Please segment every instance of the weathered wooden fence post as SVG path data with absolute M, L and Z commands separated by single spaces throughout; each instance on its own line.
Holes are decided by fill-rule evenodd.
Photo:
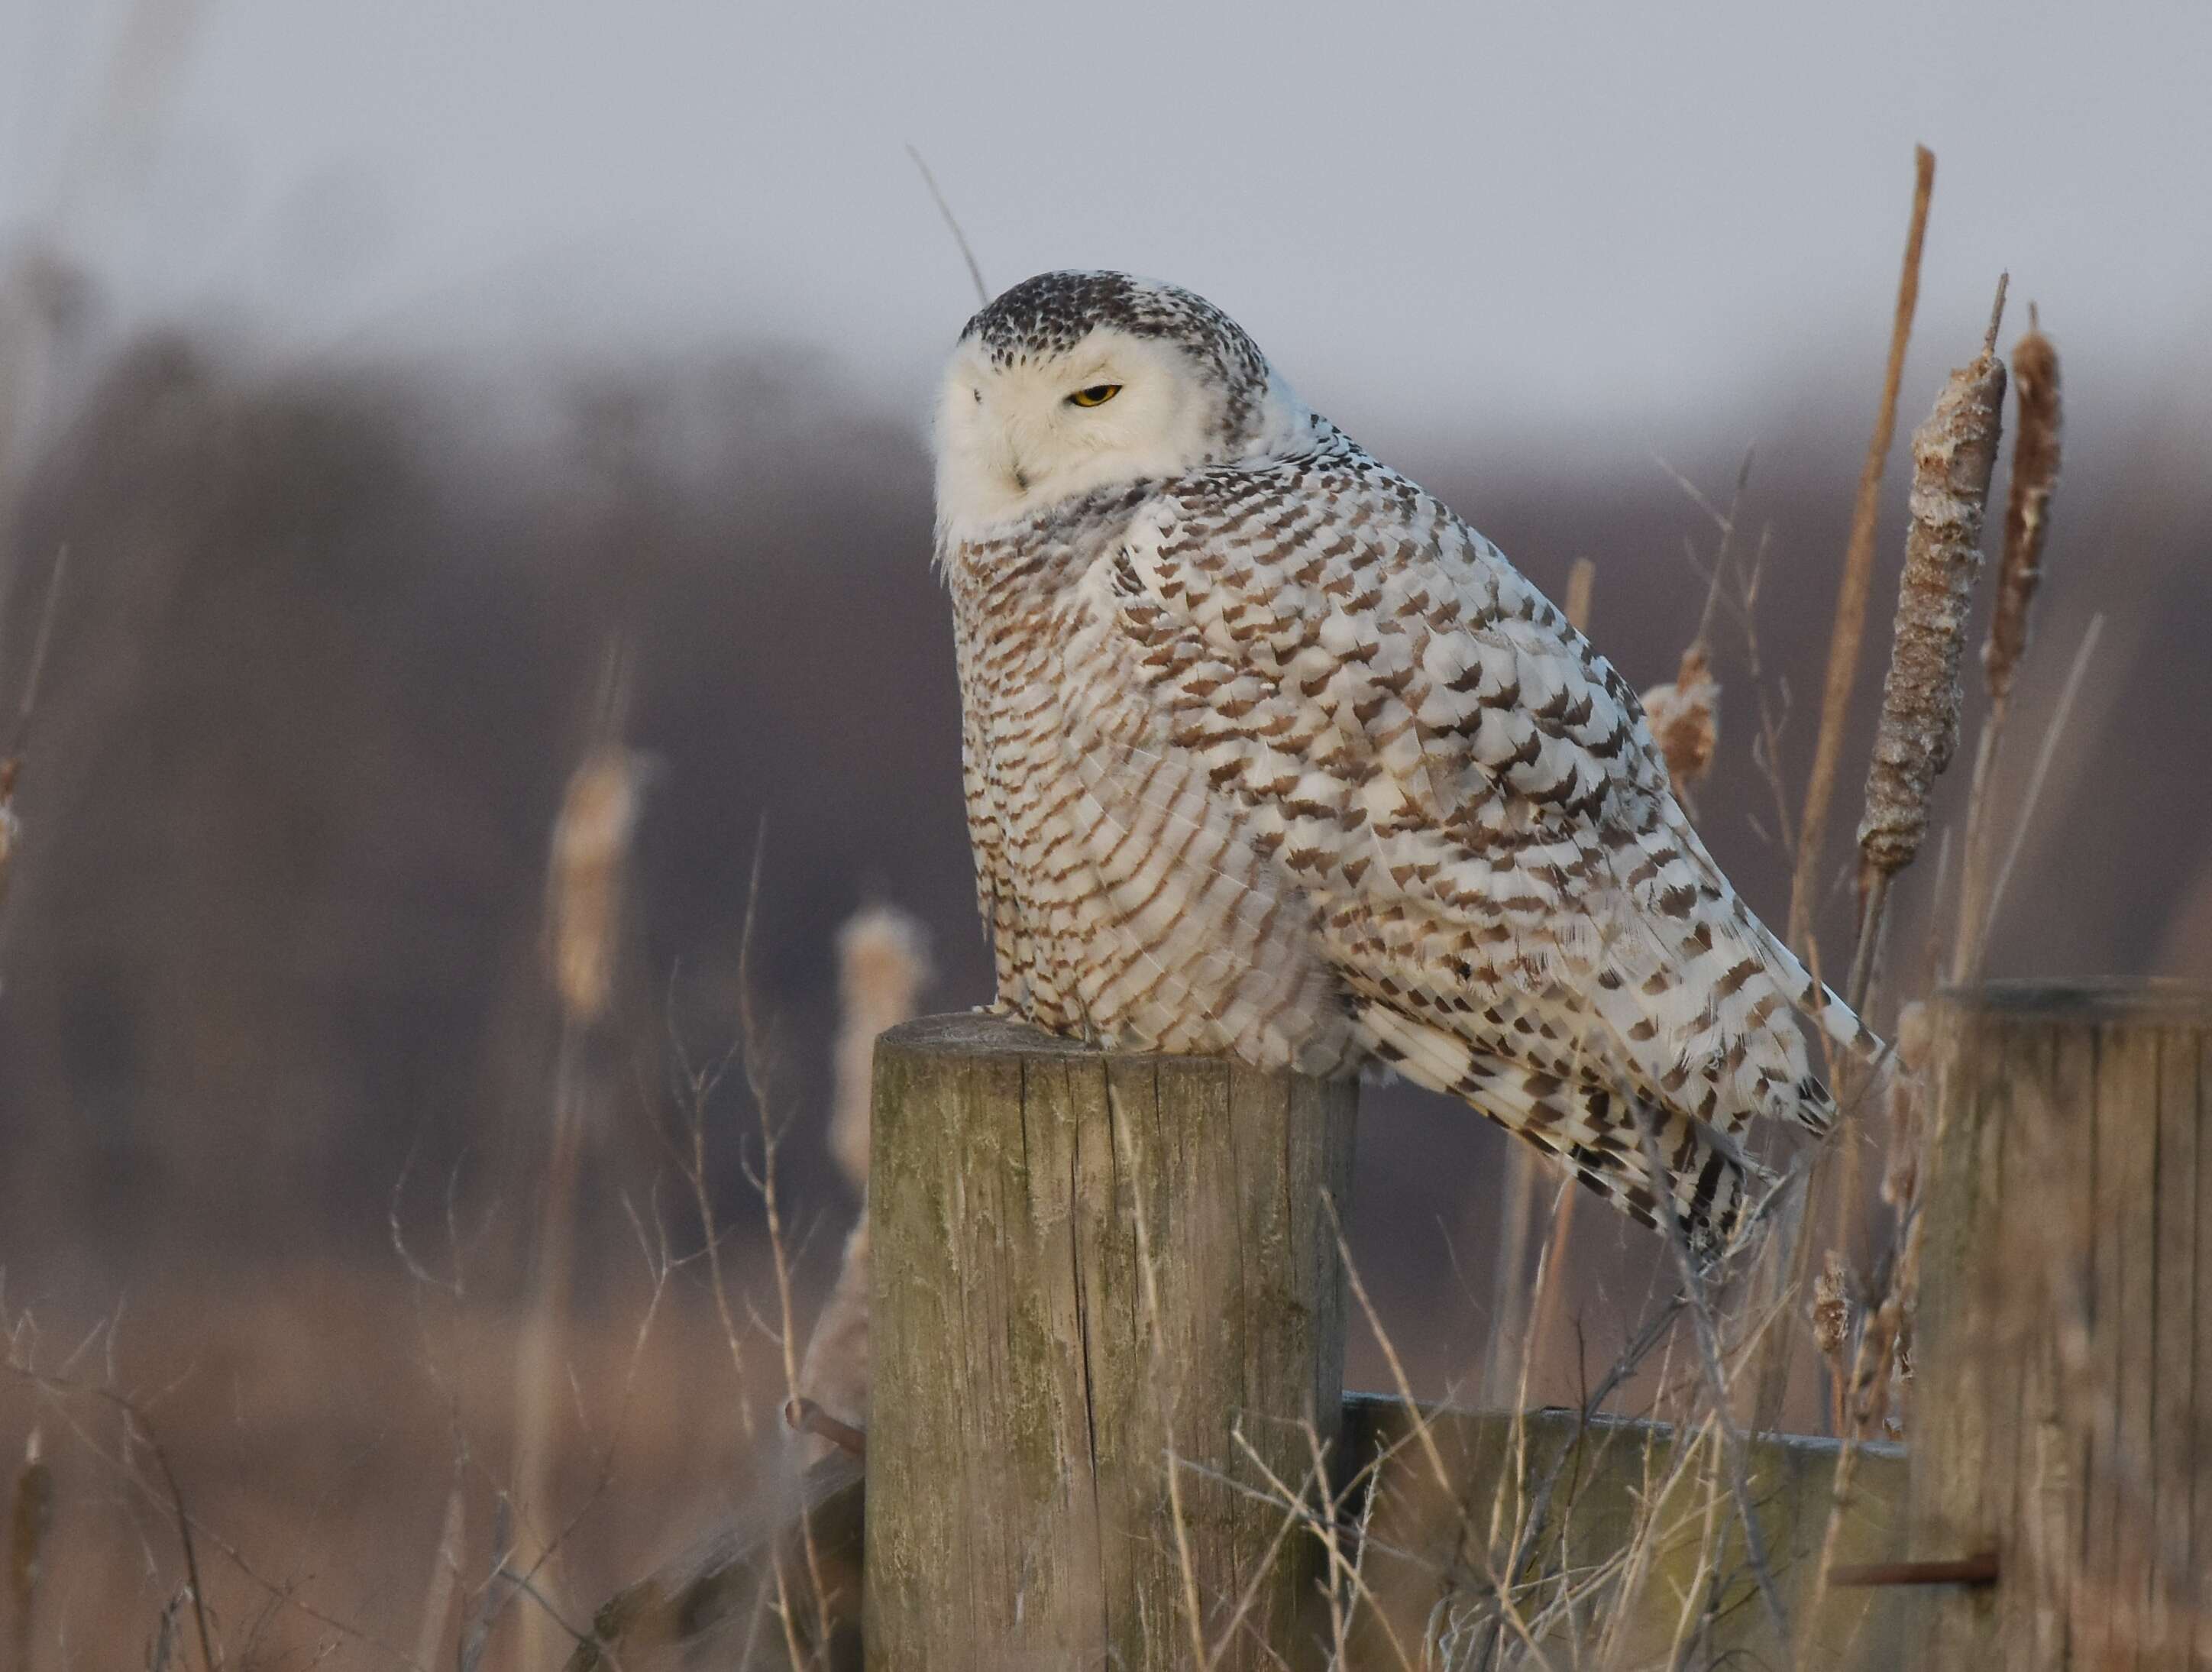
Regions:
M 1995 1584 L 1929 1590 L 1920 1664 L 1931 1668 L 2177 1668 L 2212 1666 L 2212 993 L 2162 986 L 2055 988 L 2004 984 L 1945 997 L 1942 1005 L 1919 1310 L 1908 1519 L 1912 1557 L 1926 1562 L 1996 1556 Z
M 867 1432 L 865 1640 L 871 1669 L 1185 1667 L 1201 1639 L 1224 1669 L 1303 1663 L 1301 1618 L 1313 1601 L 1318 1548 L 1293 1529 L 1245 1444 L 1295 1491 L 1311 1469 L 1310 1421 L 1328 1444 L 1341 1421 L 1344 1275 L 1322 1193 L 1346 1199 L 1352 1154 L 1355 1086 L 1255 1073 L 1219 1060 L 1105 1054 L 1018 1024 L 963 1015 L 918 1021 L 887 1032 L 877 1045 L 872 1168 L 872 1406 Z M 1170 1498 L 1168 1456 L 1180 1462 Z

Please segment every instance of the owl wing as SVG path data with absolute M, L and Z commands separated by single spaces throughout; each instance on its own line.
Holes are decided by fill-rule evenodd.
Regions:
M 1198 753 L 1213 793 L 1237 800 L 1258 848 L 1306 893 L 1370 1049 L 1568 1161 L 1589 1183 L 1648 1221 L 1656 1211 L 1639 1125 L 1654 1126 L 1677 1209 L 1703 1237 L 1726 1234 L 1750 1167 L 1739 1142 L 1750 1116 L 1771 1113 L 1820 1130 L 1834 1114 L 1795 1018 L 1802 1012 L 1856 1049 L 1871 1038 L 1742 905 L 1681 813 L 1633 691 L 1498 550 L 1419 488 L 1349 449 L 1188 479 L 1149 502 L 1085 579 L 1161 719 L 1165 747 Z

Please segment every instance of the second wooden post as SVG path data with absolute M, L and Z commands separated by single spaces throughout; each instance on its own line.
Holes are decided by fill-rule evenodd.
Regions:
M 1223 1669 L 1303 1663 L 1321 1556 L 1267 1476 L 1297 1492 L 1341 1420 L 1345 1280 L 1324 1195 L 1347 1197 L 1356 1089 L 1202 1059 L 1104 1054 L 1012 1022 L 948 1016 L 895 1028 L 877 1046 L 871 1188 L 872 1373 L 867 1444 L 866 1643 L 871 1668 L 1170 1667 L 1205 1655 Z
M 1939 1011 L 1934 1138 L 1929 1158 L 1907 1520 L 1911 1556 L 1925 1563 L 1984 1562 L 1993 1581 L 1928 1588 L 1914 1665 L 2051 1672 L 2069 1668 L 2212 1668 L 2212 992 L 2162 985 L 2058 988 L 2003 984 L 1946 996 Z

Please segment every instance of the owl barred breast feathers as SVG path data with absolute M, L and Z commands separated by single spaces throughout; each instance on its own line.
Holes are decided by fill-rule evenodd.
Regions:
M 1188 291 L 1115 273 L 1057 272 L 1027 280 L 969 321 L 949 363 L 937 419 L 937 557 L 954 601 L 968 813 L 1000 1011 L 1113 1047 L 1235 1055 L 1255 1066 L 1332 1076 L 1382 1064 L 1458 1098 L 1545 1151 L 1636 1218 L 1658 1223 L 1661 1185 L 1702 1246 L 1727 1239 L 1757 1171 L 1741 1142 L 1753 1116 L 1825 1130 L 1836 1108 L 1809 1063 L 1804 1020 L 1860 1054 L 1876 1042 L 1741 903 L 1680 809 L 1634 692 L 1493 545 L 1302 402 L 1232 319 Z M 1665 1179 L 1650 1177 L 1644 1130 L 1655 1131 Z

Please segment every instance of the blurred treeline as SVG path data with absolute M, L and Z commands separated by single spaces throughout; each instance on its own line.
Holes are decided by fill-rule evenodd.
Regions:
M 928 466 L 919 420 L 873 407 L 832 360 L 734 345 L 657 364 L 568 362 L 502 374 L 392 360 L 270 365 L 247 337 L 172 331 L 84 344 L 23 448 L 6 537 L 0 699 L 12 717 L 51 571 L 68 554 L 16 806 L 24 821 L 0 939 L 0 1263 L 95 1304 L 135 1280 L 203 1261 L 386 1258 L 386 1207 L 404 1167 L 507 1176 L 543 1144 L 555 1036 L 540 956 L 548 827 L 618 657 L 628 738 L 657 762 L 638 849 L 611 1108 L 588 1176 L 602 1185 L 655 1166 L 649 1120 L 672 1027 L 699 1054 L 730 1043 L 749 869 L 763 855 L 755 961 L 800 1186 L 834 1191 L 814 1134 L 827 1079 L 835 926 L 872 896 L 915 910 L 935 933 L 942 1008 L 986 995 L 960 807 L 956 700 L 946 607 L 931 569 Z M 2017 737 L 2035 739 L 2090 611 L 2108 613 L 2104 643 L 2043 795 L 1995 944 L 1998 973 L 2212 972 L 2212 850 L 2203 719 L 2212 708 L 2212 499 L 2203 492 L 2203 436 L 2159 392 L 2113 390 L 2070 366 L 2070 432 L 2045 610 Z M 1647 452 L 1534 441 L 1498 458 L 1408 427 L 1416 441 L 1369 437 L 1479 524 L 1555 595 L 1577 556 L 1597 562 L 1593 637 L 1639 687 L 1669 676 L 1705 601 L 1685 544 L 1710 556 L 1714 524 Z M 1789 719 L 1783 770 L 1799 789 L 1872 376 L 1778 368 L 1765 399 L 1650 450 L 1725 503 L 1746 435 L 1759 440 L 1739 538 L 1768 534 L 1758 651 Z M 1433 1290 L 1445 1240 L 1478 1262 L 1489 1246 L 1491 1139 L 1458 1110 L 1391 1092 L 1362 1130 L 1358 1212 L 1376 1276 L 1401 1294 Z M 1699 820 L 1759 909 L 1778 922 L 1784 892 L 1739 629 L 1722 621 L 1723 744 Z M 1897 931 L 1893 992 L 1922 990 L 1919 874 Z M 1841 945 L 1848 894 L 1842 840 L 1823 927 Z M 2009 755 L 2014 795 L 2035 755 L 2026 740 Z M 1906 390 L 1908 423 L 1934 391 Z

